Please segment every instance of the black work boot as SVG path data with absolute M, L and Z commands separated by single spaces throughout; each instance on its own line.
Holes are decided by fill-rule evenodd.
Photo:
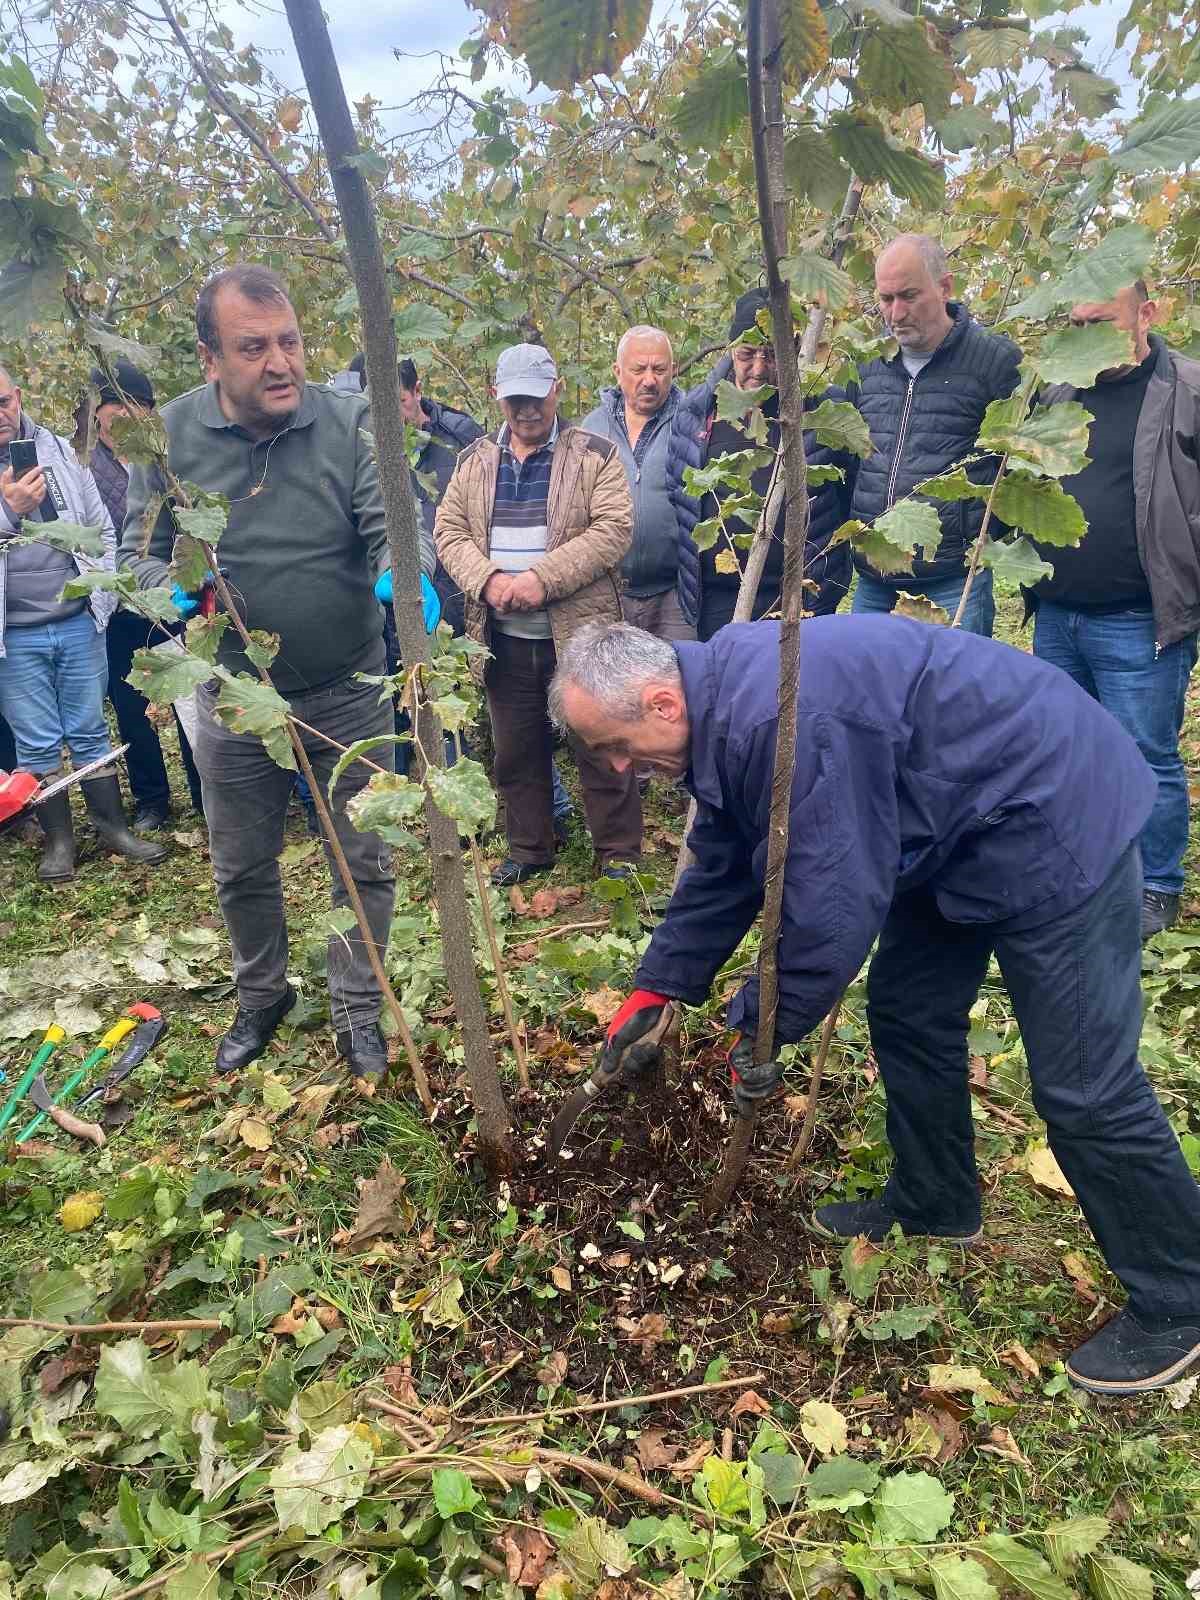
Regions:
M 105 848 L 131 860 L 149 865 L 161 863 L 171 853 L 166 845 L 139 838 L 132 833 L 127 824 L 118 779 L 114 773 L 83 781 L 81 786 L 96 833 Z
M 819 1208 L 804 1222 L 811 1232 L 824 1239 L 846 1240 L 861 1236 L 873 1243 L 884 1242 L 892 1229 L 900 1220 L 880 1198 L 858 1202 L 835 1203 Z M 963 1245 L 973 1244 L 983 1237 L 980 1227 L 951 1230 L 909 1226 L 899 1223 L 907 1238 L 932 1238 Z
M 1159 933 L 1175 925 L 1179 915 L 1181 897 L 1177 894 L 1151 889 L 1144 889 L 1142 898 L 1141 937 L 1144 942 Z
M 339 1052 L 348 1062 L 353 1077 L 378 1083 L 385 1076 L 388 1067 L 386 1043 L 379 1027 L 374 1023 L 360 1023 L 336 1034 L 336 1041 Z
M 39 878 L 46 882 L 66 881 L 74 877 L 75 845 L 71 815 L 69 792 L 64 790 L 52 796 L 35 809 L 35 813 L 45 837 L 44 849 L 38 871 Z M 52 781 L 58 774 L 50 774 L 47 781 Z
M 233 1022 L 228 1032 L 219 1043 L 215 1059 L 215 1068 L 220 1073 L 228 1073 L 246 1066 L 261 1054 L 296 1000 L 296 992 L 287 984 L 283 997 L 270 1005 L 262 1008 L 247 1008 L 239 1005 Z
M 1115 1396 L 1130 1395 L 1164 1387 L 1179 1380 L 1191 1364 L 1200 1358 L 1200 1315 L 1138 1319 L 1128 1307 L 1109 1320 L 1093 1337 L 1073 1352 L 1066 1362 L 1066 1373 L 1076 1385 L 1091 1392 Z

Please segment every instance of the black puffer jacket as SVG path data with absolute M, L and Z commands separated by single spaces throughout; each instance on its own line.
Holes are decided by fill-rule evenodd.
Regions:
M 484 433 L 483 428 L 467 414 L 434 400 L 423 398 L 421 402 L 426 418 L 425 427 L 430 436 L 417 461 L 418 471 L 436 482 L 436 501 L 414 472 L 412 481 L 426 537 L 432 543 L 436 508 L 453 472 L 460 451 Z M 433 583 L 442 605 L 443 616 L 457 636 L 465 630 L 463 595 L 440 562 L 436 561 Z
M 876 359 L 860 370 L 859 384 L 848 393 L 870 427 L 874 452 L 857 465 L 849 515 L 868 523 L 907 495 L 916 484 L 949 468 L 972 451 L 988 404 L 1011 394 L 1019 380 L 1020 351 L 1008 338 L 984 331 L 960 304 L 950 302 L 947 309 L 955 321 L 948 335 L 916 377 L 910 377 L 899 354 L 889 359 Z M 916 559 L 912 574 L 882 576 L 856 552 L 854 558 L 857 569 L 897 588 L 911 588 L 914 579 L 929 581 L 962 573 L 966 549 L 978 535 L 984 511 L 982 500 L 938 503 L 943 539 L 932 559 Z M 986 484 L 994 479 L 997 461 L 987 457 L 967 469 L 972 480 Z

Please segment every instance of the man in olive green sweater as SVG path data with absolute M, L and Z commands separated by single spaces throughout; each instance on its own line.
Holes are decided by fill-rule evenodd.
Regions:
M 369 426 L 367 400 L 306 383 L 302 337 L 282 279 L 262 266 L 237 266 L 219 273 L 200 291 L 196 332 L 208 382 L 163 407 L 171 470 L 179 479 L 227 496 L 231 506 L 218 557 L 247 626 L 279 635 L 280 647 L 270 674 L 298 718 L 344 745 L 392 731 L 392 708 L 354 674 L 385 671 L 381 611 L 372 587 L 386 556 L 386 528 L 373 453 L 361 430 Z M 293 774 L 275 765 L 257 737 L 229 732 L 214 716 L 215 685 L 200 689 L 197 749 L 219 903 L 230 936 L 239 1001 L 236 1019 L 216 1052 L 218 1071 L 239 1069 L 260 1054 L 296 998 L 286 979 L 288 944 L 278 861 Z M 385 1045 L 378 1026 L 380 995 L 358 930 L 330 940 L 327 972 L 338 1046 L 356 1076 L 374 1079 L 386 1069 Z M 333 808 L 339 835 L 378 947 L 386 945 L 395 894 L 390 850 L 376 834 L 357 832 L 345 818 L 346 802 L 369 775 L 356 763 L 339 779 Z M 142 587 L 164 584 L 176 530 L 169 507 L 161 508 L 146 544 L 144 514 L 165 486 L 158 471 L 134 467 L 118 564 L 133 571 Z M 325 741 L 305 736 L 308 755 L 324 787 L 339 752 Z M 233 671 L 252 671 L 232 626 L 223 635 L 218 660 Z M 330 860 L 335 907 L 348 898 Z M 176 595 L 184 614 L 197 607 L 193 597 Z M 390 764 L 390 746 L 373 753 L 378 764 Z

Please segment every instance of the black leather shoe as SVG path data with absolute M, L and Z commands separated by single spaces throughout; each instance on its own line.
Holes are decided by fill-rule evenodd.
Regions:
M 261 1054 L 281 1023 L 296 1001 L 296 992 L 288 985 L 283 996 L 273 1004 L 263 1008 L 251 1009 L 239 1005 L 231 1028 L 218 1045 L 215 1061 L 216 1070 L 220 1073 L 228 1073 L 246 1066 Z
M 1144 889 L 1142 899 L 1141 934 L 1143 942 L 1174 925 L 1178 920 L 1181 896 L 1163 891 Z
M 157 803 L 136 806 L 132 825 L 135 832 L 157 831 L 168 826 L 171 819 L 169 808 Z
M 337 1050 L 347 1060 L 353 1077 L 377 1081 L 383 1078 L 388 1068 L 386 1043 L 378 1024 L 356 1024 L 352 1028 L 336 1033 Z
M 500 888 L 512 887 L 551 870 L 554 862 L 538 863 L 519 863 L 509 858 L 491 872 L 490 879 L 493 886 Z
M 1200 1315 L 1139 1319 L 1127 1308 L 1116 1315 L 1067 1359 L 1066 1370 L 1073 1383 L 1090 1392 L 1118 1396 L 1135 1394 L 1172 1384 L 1182 1377 L 1188 1367 L 1200 1357 Z
M 899 1222 L 906 1238 L 933 1238 L 964 1245 L 974 1244 L 982 1238 L 982 1228 L 955 1230 L 905 1226 L 895 1214 L 879 1199 L 832 1204 L 818 1209 L 804 1222 L 811 1232 L 824 1239 L 846 1240 L 861 1236 L 874 1243 L 885 1242 L 892 1228 Z

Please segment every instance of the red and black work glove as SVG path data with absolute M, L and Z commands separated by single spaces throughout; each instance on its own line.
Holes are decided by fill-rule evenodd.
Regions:
M 661 1057 L 661 1023 L 666 1009 L 671 1003 L 668 997 L 650 991 L 636 990 L 624 1003 L 609 1026 L 599 1066 L 607 1076 L 620 1072 L 630 1088 L 637 1088 L 647 1071 L 657 1065 Z
M 784 1069 L 778 1061 L 771 1059 L 757 1066 L 754 1062 L 755 1038 L 749 1035 L 739 1035 L 728 1054 L 733 1093 L 738 1115 L 749 1116 L 756 1112 L 760 1103 L 774 1093 L 782 1081 Z

